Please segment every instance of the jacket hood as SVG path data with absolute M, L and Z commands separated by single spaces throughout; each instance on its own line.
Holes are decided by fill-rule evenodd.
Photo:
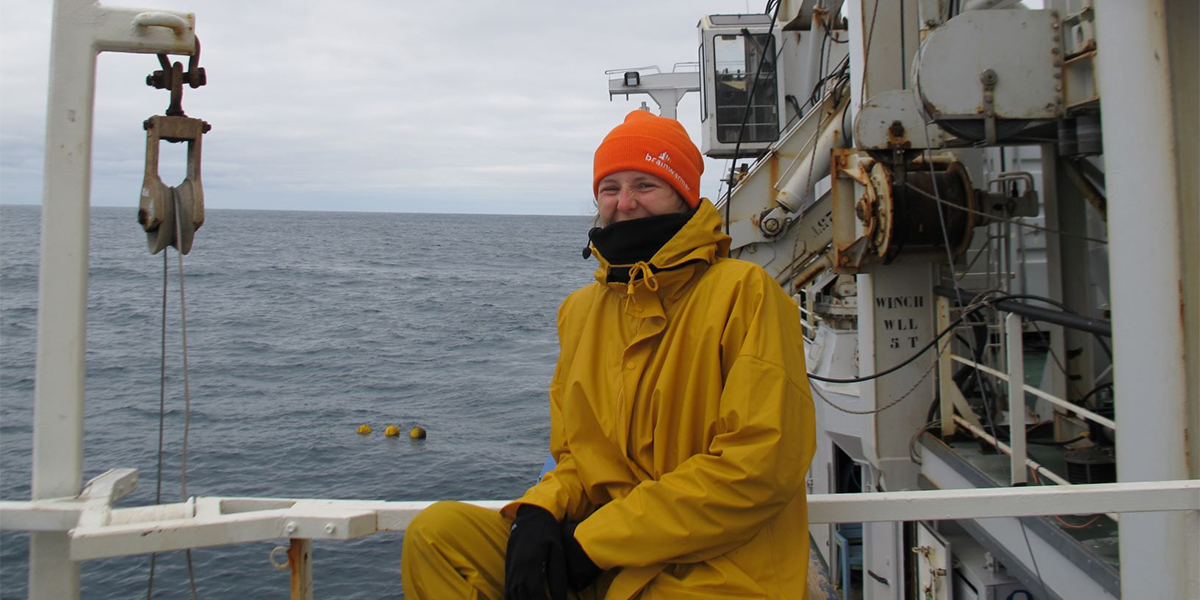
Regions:
M 609 274 L 612 269 L 629 268 L 631 280 L 640 281 L 649 274 L 672 270 L 688 263 L 699 261 L 710 265 L 720 258 L 729 257 L 731 238 L 722 231 L 722 220 L 715 206 L 707 198 L 702 198 L 699 205 L 689 221 L 646 262 L 630 264 L 612 264 L 592 243 L 589 247 L 599 264 L 593 276 L 600 284 L 610 285 Z

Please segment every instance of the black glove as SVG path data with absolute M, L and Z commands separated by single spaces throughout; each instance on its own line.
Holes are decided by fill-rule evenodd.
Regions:
M 524 504 L 519 507 L 510 530 L 505 559 L 505 600 L 546 600 L 545 592 L 548 585 L 551 600 L 567 600 L 567 574 L 562 535 L 558 522 L 550 512 L 535 505 Z
M 565 551 L 567 579 L 572 590 L 579 591 L 591 585 L 603 571 L 589 557 L 575 538 L 574 534 L 578 523 L 565 520 L 562 525 L 562 537 Z

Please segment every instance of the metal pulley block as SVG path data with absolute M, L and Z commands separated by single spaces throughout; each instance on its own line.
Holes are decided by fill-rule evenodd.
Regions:
M 182 255 L 190 252 L 195 232 L 205 222 L 201 168 L 202 136 L 212 128 L 204 120 L 186 117 L 182 105 L 183 84 L 196 88 L 206 85 L 206 71 L 199 66 L 200 43 L 198 37 L 186 73 L 179 62 L 171 63 L 165 54 L 159 54 L 158 59 L 162 68 L 146 78 L 146 83 L 153 88 L 169 90 L 171 94 L 166 116 L 152 116 L 143 123 L 147 136 L 145 169 L 139 204 L 138 221 L 146 232 L 150 251 L 154 255 L 168 246 L 174 246 Z M 159 150 L 161 141 L 173 143 L 188 143 L 186 177 L 180 184 L 170 187 L 163 182 L 158 173 Z
M 147 234 L 148 245 L 152 255 L 172 245 L 184 255 L 190 252 L 195 232 L 204 222 L 204 204 L 201 177 L 201 158 L 202 136 L 211 128 L 204 120 L 180 116 L 152 116 L 143 123 L 147 134 L 145 171 L 138 212 L 138 220 Z M 188 143 L 186 177 L 180 184 L 170 187 L 163 182 L 158 173 L 159 146 L 161 141 Z

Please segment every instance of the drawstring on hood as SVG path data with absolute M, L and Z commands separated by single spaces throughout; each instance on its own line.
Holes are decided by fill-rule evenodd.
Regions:
M 658 283 L 655 277 L 656 269 L 644 261 L 638 261 L 627 271 L 627 295 L 633 296 L 638 273 L 641 275 L 641 279 L 650 291 L 658 291 Z

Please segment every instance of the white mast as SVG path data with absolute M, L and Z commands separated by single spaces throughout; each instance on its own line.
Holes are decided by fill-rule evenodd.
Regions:
M 102 51 L 191 54 L 195 45 L 194 14 L 105 7 L 90 0 L 57 0 L 54 5 L 45 150 L 34 411 L 34 440 L 32 474 L 32 500 L 77 496 L 80 492 L 83 470 L 84 368 L 88 266 L 92 131 L 96 57 Z M 79 598 L 79 563 L 69 560 L 67 532 L 33 532 L 30 539 L 29 592 L 31 599 Z
M 1179 220 L 1180 206 L 1176 146 L 1165 0 L 1100 0 L 1096 2 L 1097 82 L 1103 106 L 1102 118 L 1108 204 L 1109 253 L 1114 337 L 1114 377 L 1117 417 L 1121 427 L 1117 450 L 1117 470 L 1121 482 L 1188 479 L 1187 448 L 1187 368 L 1184 333 L 1184 289 Z M 1196 569 L 1195 552 L 1188 553 L 1188 543 L 1200 530 L 1194 512 L 1128 514 L 1120 521 L 1120 559 L 1123 597 L 1172 598 L 1195 597 Z

